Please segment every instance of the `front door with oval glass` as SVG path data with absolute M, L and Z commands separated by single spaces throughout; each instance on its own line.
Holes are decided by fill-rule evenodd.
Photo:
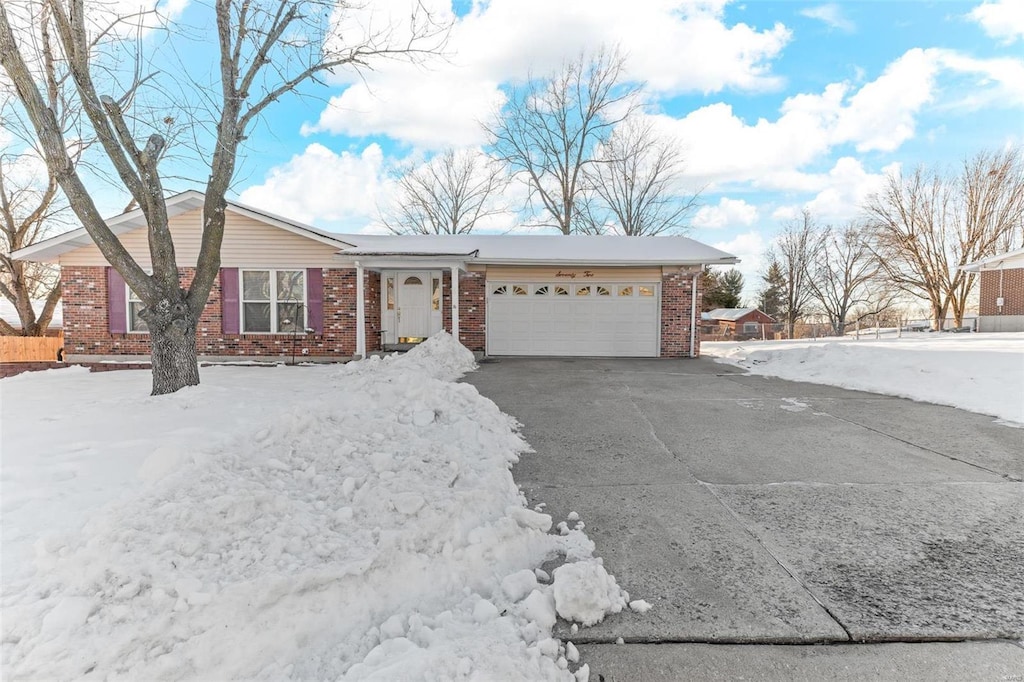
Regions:
M 386 275 L 388 279 L 393 278 L 394 286 L 394 317 L 392 322 L 395 334 L 387 334 L 387 341 L 402 343 L 415 343 L 425 339 L 435 332 L 440 331 L 440 273 L 427 270 L 417 272 L 400 270 Z

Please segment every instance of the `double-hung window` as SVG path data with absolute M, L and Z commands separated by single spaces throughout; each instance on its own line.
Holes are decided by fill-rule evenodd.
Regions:
M 130 287 L 126 285 L 127 291 L 127 331 L 134 333 L 148 333 L 148 327 L 145 321 L 141 317 L 139 313 L 143 309 L 144 305 L 141 300 Z
M 307 320 L 305 270 L 241 270 L 241 299 L 242 329 L 243 333 L 284 333 L 300 331 L 306 328 Z

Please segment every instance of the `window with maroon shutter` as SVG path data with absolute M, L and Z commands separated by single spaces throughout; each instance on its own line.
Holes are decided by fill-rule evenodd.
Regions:
M 126 296 L 127 292 L 124 278 L 112 267 L 107 267 L 108 307 L 108 317 L 109 333 L 114 334 L 123 334 L 127 332 L 127 305 Z
M 308 308 L 307 323 L 308 327 L 314 330 L 315 334 L 322 335 L 324 326 L 323 295 L 323 274 L 321 268 L 308 268 L 307 273 L 307 304 Z
M 221 268 L 220 273 L 221 299 L 222 333 L 227 334 L 238 334 L 240 321 L 239 306 L 239 268 Z

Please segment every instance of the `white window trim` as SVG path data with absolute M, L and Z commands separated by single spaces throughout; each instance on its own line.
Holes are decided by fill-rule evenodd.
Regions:
M 238 294 L 239 334 L 244 335 L 266 335 L 291 336 L 296 332 L 288 331 L 273 331 L 278 328 L 277 309 L 277 304 L 287 301 L 277 301 L 277 280 L 276 273 L 281 272 L 303 272 L 302 300 L 296 302 L 300 303 L 303 316 L 301 329 L 306 329 L 308 325 L 309 310 L 308 305 L 308 271 L 304 268 L 239 268 Z M 244 291 L 244 272 L 268 272 L 270 283 L 270 301 L 246 301 Z M 245 302 L 256 303 L 270 303 L 270 331 L 245 331 Z
M 137 298 L 133 301 L 132 297 L 134 292 L 126 281 L 125 284 L 125 328 L 127 334 L 144 335 L 150 335 L 149 329 L 143 330 L 136 330 L 132 329 L 131 303 L 136 302 L 141 303 L 142 301 Z M 145 270 L 147 275 L 153 275 L 149 269 Z

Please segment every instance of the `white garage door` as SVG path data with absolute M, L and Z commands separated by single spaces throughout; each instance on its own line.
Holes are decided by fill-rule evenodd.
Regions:
M 660 295 L 658 283 L 649 282 L 586 283 L 489 281 L 487 285 L 487 351 L 489 355 L 611 356 L 628 357 L 657 357 L 659 350 L 659 328 Z

